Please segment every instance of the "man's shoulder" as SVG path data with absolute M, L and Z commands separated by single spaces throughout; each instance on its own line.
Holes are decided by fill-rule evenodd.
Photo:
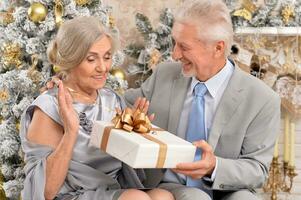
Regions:
M 269 98 L 273 98 L 278 99 L 279 97 L 279 95 L 271 88 L 265 83 L 261 80 L 239 69 L 237 70 L 236 71 L 236 75 L 240 77 L 239 80 L 241 81 L 238 83 L 242 88 L 247 90 L 249 94 L 256 98 L 259 97 L 263 98 L 264 97 Z
M 166 76 L 175 77 L 180 75 L 182 70 L 181 64 L 178 62 L 162 62 L 157 66 L 156 71 L 157 76 Z

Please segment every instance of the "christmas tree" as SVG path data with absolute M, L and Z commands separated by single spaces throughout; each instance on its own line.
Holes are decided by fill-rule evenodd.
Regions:
M 52 66 L 47 60 L 46 54 L 46 50 L 49 43 L 55 35 L 61 23 L 77 16 L 98 16 L 103 24 L 113 29 L 117 35 L 118 31 L 114 25 L 114 20 L 111 14 L 111 7 L 105 5 L 99 0 L 28 0 L 26 1 L 1 1 L 0 8 L 1 13 L 0 24 L 0 45 L 1 49 L 0 56 L 1 57 L 0 64 L 0 161 L 2 177 L 1 178 L 1 200 L 5 198 L 3 192 L 4 190 L 7 199 L 19 199 L 24 180 L 22 152 L 20 148 L 19 128 L 20 124 L 20 117 L 25 108 L 39 95 L 39 90 L 54 73 L 59 70 L 56 66 Z M 117 76 L 110 75 L 108 79 L 108 85 L 116 90 L 125 89 L 128 83 Z M 119 51 L 113 56 L 113 66 L 120 66 L 123 62 L 124 54 Z M 11 6 L 17 6 L 12 9 Z
M 232 19 L 233 25 L 234 23 L 234 28 L 239 27 L 297 27 L 301 25 L 301 1 L 279 0 L 268 0 L 264 2 L 259 1 L 245 0 L 241 1 L 233 0 L 224 0 L 231 12 Z
M 171 53 L 173 45 L 173 41 L 171 35 L 171 30 L 173 22 L 173 17 L 170 9 L 164 9 L 160 16 L 160 21 L 158 26 L 155 30 L 152 26 L 148 18 L 144 15 L 138 12 L 135 17 L 136 22 L 136 26 L 138 30 L 143 36 L 144 40 L 144 44 L 131 44 L 124 50 L 125 54 L 135 59 L 135 63 L 128 67 L 128 71 L 130 75 L 139 74 L 141 79 L 136 80 L 136 85 L 138 86 L 151 74 L 153 69 L 159 62 L 171 60 Z

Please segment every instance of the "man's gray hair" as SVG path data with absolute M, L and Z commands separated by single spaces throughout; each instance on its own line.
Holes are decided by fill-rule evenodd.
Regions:
M 184 0 L 182 4 L 176 9 L 174 16 L 176 22 L 193 24 L 197 26 L 199 33 L 199 39 L 206 44 L 215 42 L 220 41 L 224 41 L 225 45 L 225 57 L 230 55 L 233 38 L 233 30 L 230 12 L 225 4 L 222 0 Z

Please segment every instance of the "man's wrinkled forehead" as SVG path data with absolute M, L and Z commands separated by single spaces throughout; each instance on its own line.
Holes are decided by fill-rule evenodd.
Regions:
M 199 38 L 199 33 L 197 28 L 196 25 L 188 23 L 176 22 L 175 22 L 172 29 L 172 35 L 173 39 L 180 42 L 180 41 L 184 41 L 189 39 L 190 40 L 198 40 Z

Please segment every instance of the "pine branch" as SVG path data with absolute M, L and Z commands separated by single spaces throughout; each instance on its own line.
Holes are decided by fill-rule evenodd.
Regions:
M 129 45 L 128 45 L 124 51 L 125 54 L 133 58 L 138 59 L 139 56 L 142 49 L 144 49 L 144 46 L 141 45 L 131 44 Z
M 160 21 L 161 23 L 166 25 L 167 26 L 172 27 L 174 19 L 170 9 L 166 8 L 160 15 Z
M 153 29 L 151 24 L 148 18 L 144 15 L 140 13 L 137 13 L 135 17 L 136 25 L 137 28 L 140 33 L 142 33 L 146 39 L 148 34 L 153 32 Z

